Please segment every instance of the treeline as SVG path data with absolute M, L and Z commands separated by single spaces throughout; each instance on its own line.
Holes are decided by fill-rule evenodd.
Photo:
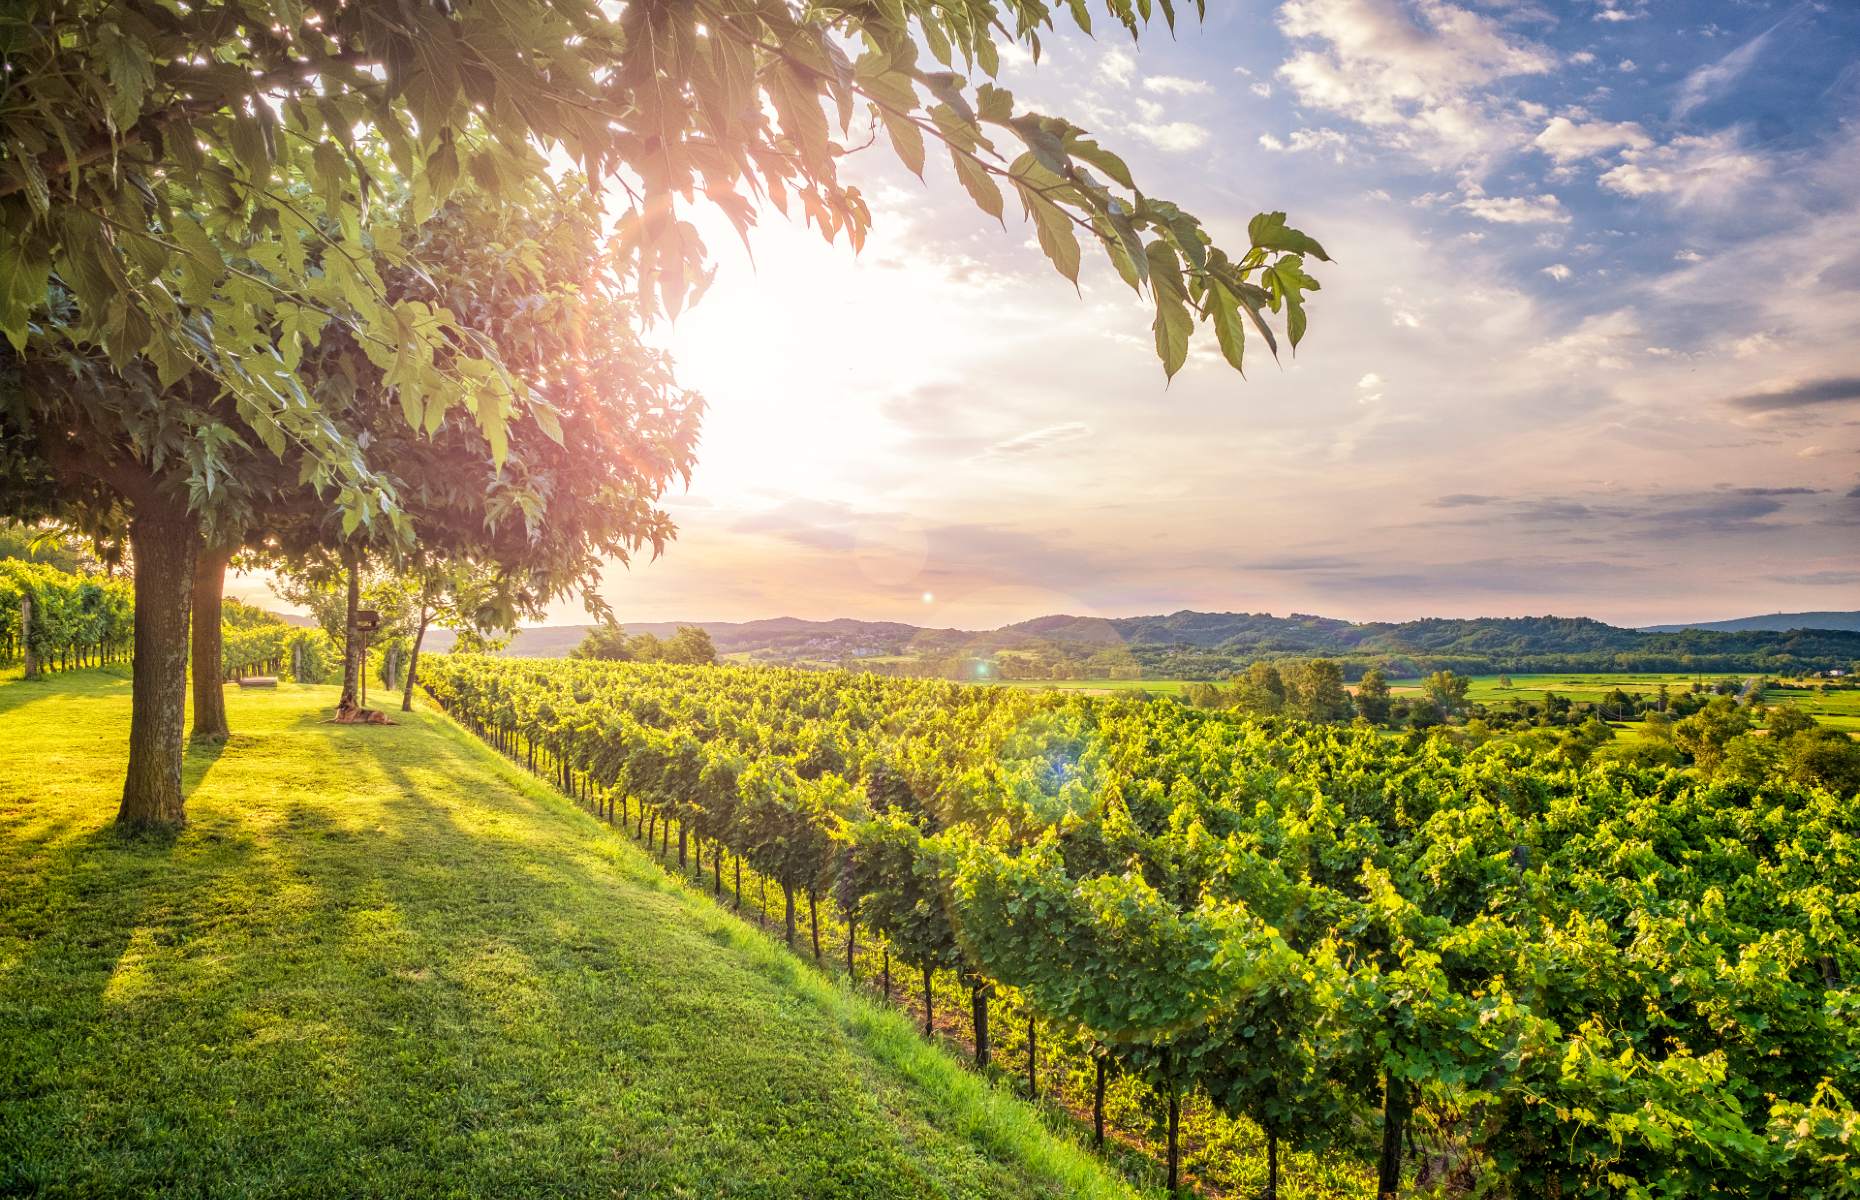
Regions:
M 133 641 L 133 590 L 126 581 L 71 573 L 46 564 L 15 559 L 0 559 L 0 662 L 26 664 L 29 674 L 42 670 L 62 670 L 117 661 L 125 658 Z
M 719 892 L 767 883 L 781 896 L 785 934 L 824 960 L 830 943 L 858 976 L 858 945 L 877 942 L 888 996 L 894 963 L 911 968 L 928 1031 L 942 990 L 960 988 L 978 1066 L 1006 1040 L 1031 1089 L 1056 1088 L 1095 1125 L 1160 1144 L 1173 1188 L 1186 1144 L 1200 1178 L 1229 1191 L 1257 1165 L 1218 1159 L 1257 1128 L 1271 1177 L 1286 1149 L 1358 1164 L 1382 1195 L 1423 1186 L 1513 1195 L 1844 1195 L 1860 1187 L 1848 1144 L 1860 1080 L 1860 911 L 1845 899 L 1860 893 L 1860 810 L 1852 795 L 1779 777 L 1610 761 L 1579 767 L 1521 745 L 1248 717 L 1175 704 L 813 672 L 448 657 L 428 675 L 434 697 L 496 746 L 673 859 Z M 1335 664 L 1299 675 L 1288 691 L 1305 704 L 1337 698 Z M 1719 720 L 1721 696 L 1690 716 Z
M 1630 651 L 1477 654 L 1368 651 L 1361 652 L 1233 650 L 1143 645 L 1110 648 L 1056 644 L 986 652 L 944 653 L 877 662 L 852 658 L 841 661 L 842 668 L 904 678 L 1043 680 L 1134 679 L 1226 681 L 1239 676 L 1255 663 L 1295 664 L 1315 654 L 1338 664 L 1351 684 L 1373 670 L 1391 678 L 1411 677 L 1445 670 L 1464 675 L 1587 673 L 1758 673 L 1789 678 L 1835 668 L 1860 672 L 1860 634 L 1738 634 L 1773 639 L 1769 645 L 1747 648 L 1649 649 Z

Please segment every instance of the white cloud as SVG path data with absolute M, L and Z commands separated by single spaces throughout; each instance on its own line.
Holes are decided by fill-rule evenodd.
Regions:
M 1304 128 L 1294 131 L 1287 143 L 1269 134 L 1261 135 L 1259 143 L 1267 149 L 1276 152 L 1299 153 L 1316 150 L 1330 150 L 1338 161 L 1343 161 L 1343 152 L 1348 144 L 1348 139 L 1338 131 L 1329 128 L 1315 129 Z
M 1731 343 L 1731 349 L 1734 356 L 1741 359 L 1754 357 L 1778 348 L 1778 340 L 1770 333 L 1761 331 L 1746 336 Z
M 1269 98 L 1272 94 L 1272 88 L 1270 84 L 1262 81 L 1253 83 L 1250 88 L 1251 92 L 1256 96 L 1263 98 Z
M 1544 193 L 1537 196 L 1497 197 L 1471 193 L 1456 206 L 1485 221 L 1502 224 L 1567 223 L 1572 217 L 1554 194 Z
M 1682 249 L 1674 255 L 1676 261 L 1688 263 L 1696 263 L 1704 261 L 1704 256 L 1696 251 L 1689 249 Z
M 1529 351 L 1530 356 L 1578 372 L 1594 369 L 1623 372 L 1631 367 L 1632 344 L 1643 340 L 1638 321 L 1632 313 L 1625 311 L 1588 316 L 1573 330 L 1563 336 L 1540 343 Z
M 1531 144 L 1560 164 L 1567 164 L 1621 148 L 1646 148 L 1652 141 L 1638 123 L 1597 121 L 1580 123 L 1561 116 L 1552 119 Z
M 1618 65 L 1618 70 L 1624 73 L 1630 73 L 1634 72 L 1638 69 L 1635 61 L 1631 58 L 1623 58 Z
M 1784 22 L 1779 22 L 1716 61 L 1693 70 L 1682 83 L 1674 111 L 1676 116 L 1685 117 L 1698 107 L 1723 93 L 1747 71 L 1761 53 L 1769 39 Z
M 1158 75 L 1144 79 L 1143 85 L 1147 90 L 1161 94 L 1175 95 L 1210 94 L 1213 90 L 1210 84 L 1203 81 L 1178 76 Z
M 1438 164 L 1461 163 L 1493 152 L 1515 137 L 1514 120 L 1504 115 L 1503 106 L 1484 94 L 1488 85 L 1508 77 L 1548 73 L 1556 61 L 1550 50 L 1513 37 L 1492 17 L 1440 0 L 1421 0 L 1408 8 L 1394 0 L 1289 0 L 1279 9 L 1279 27 L 1286 37 L 1306 43 L 1278 71 L 1304 105 L 1334 112 L 1381 131 L 1388 142 Z
M 1757 154 L 1744 148 L 1736 130 L 1726 130 L 1708 135 L 1679 137 L 1662 146 L 1624 150 L 1621 164 L 1600 175 L 1601 186 L 1623 195 L 1638 197 L 1653 195 L 1667 196 L 1679 205 L 1713 205 L 1725 200 L 1768 171 L 1767 162 Z
M 1132 55 L 1120 49 L 1112 48 L 1103 54 L 1099 62 L 1099 72 L 1112 82 L 1121 85 L 1127 85 L 1136 74 L 1136 61 Z
M 1558 282 L 1568 281 L 1572 274 L 1571 268 L 1564 264 L 1558 263 L 1543 268 L 1542 272 Z
M 1365 373 L 1359 380 L 1356 387 L 1363 390 L 1375 390 L 1381 388 L 1384 382 L 1380 375 L 1373 372 Z
M 1173 153 L 1185 153 L 1199 148 L 1209 141 L 1210 133 L 1205 127 L 1189 122 L 1172 122 L 1163 124 L 1136 123 L 1130 126 L 1131 131 L 1159 149 Z
M 1586 50 L 1575 52 L 1570 56 L 1569 62 L 1575 65 L 1589 65 L 1595 62 L 1596 58 L 1595 54 Z

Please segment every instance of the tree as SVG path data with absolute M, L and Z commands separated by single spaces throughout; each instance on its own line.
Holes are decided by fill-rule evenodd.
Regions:
M 1387 724 L 1390 716 L 1390 690 L 1384 673 L 1378 668 L 1371 668 L 1362 676 L 1354 695 L 1355 708 L 1361 717 L 1374 724 Z
M 340 516 L 342 543 L 358 532 L 406 552 L 415 540 L 401 464 L 422 457 L 456 468 L 461 439 L 482 452 L 483 471 L 422 472 L 429 509 L 466 517 L 449 531 L 507 555 L 559 525 L 569 540 L 542 549 L 552 587 L 569 588 L 586 549 L 671 536 L 649 486 L 618 494 L 536 482 L 572 473 L 531 438 L 529 463 L 511 464 L 513 440 L 530 434 L 565 444 L 560 384 L 599 389 L 605 340 L 505 287 L 422 290 L 431 242 L 371 224 L 385 186 L 419 227 L 464 189 L 486 195 L 475 212 L 550 231 L 529 208 L 548 176 L 545 149 L 578 168 L 588 198 L 616 180 L 631 200 L 613 254 L 579 254 L 541 287 L 560 291 L 594 264 L 614 264 L 646 311 L 676 314 L 707 283 L 704 248 L 678 201 L 702 193 L 746 235 L 761 198 L 859 246 L 868 228 L 865 201 L 836 174 L 862 104 L 908 166 L 921 172 L 926 134 L 940 142 L 977 205 L 998 218 L 1011 188 L 1061 274 L 1077 281 L 1080 229 L 1093 236 L 1125 282 L 1153 300 L 1156 351 L 1170 376 L 1183 364 L 1196 321 L 1212 324 L 1222 354 L 1238 369 L 1249 322 L 1276 354 L 1275 313 L 1294 348 L 1306 330 L 1307 259 L 1328 259 L 1320 245 L 1271 212 L 1252 219 L 1246 248 L 1229 255 L 1188 212 L 1140 190 L 1122 161 L 1065 120 L 1021 111 L 1005 89 L 918 66 L 918 38 L 941 63 L 995 71 L 1002 38 L 1037 51 L 1051 11 L 1025 0 L 977 5 L 732 13 L 702 3 L 676 8 L 573 6 L 527 0 L 487 7 L 414 6 L 391 16 L 380 6 L 321 0 L 279 11 L 41 1 L 8 26 L 7 88 L 34 101 L 0 109 L 0 329 L 13 362 L 54 363 L 76 386 L 7 386 L 0 433 L 19 451 L 4 462 L 8 516 L 40 517 L 47 502 L 120 512 L 138 563 L 135 703 L 121 820 L 128 825 L 178 825 L 188 626 L 200 546 L 232 544 L 245 464 L 266 453 Z M 639 481 L 656 478 L 665 460 L 583 453 L 584 463 Z M 512 264 L 526 259 L 479 221 L 464 246 Z M 581 430 L 607 443 L 647 428 L 661 446 L 677 442 L 671 430 L 596 421 Z M 374 372 L 303 368 L 328 343 Z M 580 515 L 608 514 L 599 531 L 540 511 L 587 500 Z M 400 445 L 381 445 L 385 413 L 398 414 Z M 1124 5 L 1112 12 L 1135 35 L 1141 20 Z M 567 339 L 580 339 L 566 362 L 548 358 Z M 994 137 L 1026 148 L 1011 159 Z
M 254 410 L 271 408 L 293 369 L 247 362 L 277 321 L 341 322 L 362 338 L 414 351 L 402 386 L 433 395 L 457 327 L 441 313 L 389 306 L 362 265 L 318 272 L 306 260 L 308 247 L 355 248 L 375 171 L 347 150 L 372 138 L 391 148 L 394 169 L 425 204 L 440 204 L 465 175 L 490 189 L 542 173 L 545 146 L 598 182 L 619 178 L 633 204 L 622 219 L 640 288 L 674 314 L 704 283 L 704 249 L 677 202 L 700 191 L 746 234 L 759 198 L 799 210 L 827 236 L 862 243 L 870 218 L 862 197 L 837 176 L 861 108 L 908 167 L 923 172 L 926 135 L 943 144 L 965 188 L 986 213 L 1002 216 L 1004 187 L 1016 193 L 1055 266 L 1076 278 L 1079 231 L 1092 235 L 1132 287 L 1148 285 L 1156 301 L 1156 348 L 1171 375 L 1182 363 L 1195 319 L 1213 323 L 1223 353 L 1239 365 L 1245 319 L 1272 345 L 1266 310 L 1281 315 L 1294 346 L 1304 333 L 1305 259 L 1327 256 L 1276 213 L 1255 218 L 1247 251 L 1231 258 L 1182 210 L 1139 189 L 1122 161 L 1065 120 L 1023 111 L 992 82 L 969 87 L 955 65 L 994 76 L 1003 41 L 1038 52 L 1052 12 L 1021 0 L 973 6 L 810 10 L 802 18 L 692 6 L 665 10 L 561 6 L 526 0 L 477 11 L 421 6 L 391 19 L 377 7 L 319 0 L 254 20 L 209 9 L 128 9 L 103 1 L 43 3 L 11 27 L 9 85 L 36 100 L 0 113 L 0 141 L 9 148 L 0 186 L 9 286 L 0 298 L 0 330 L 20 347 L 48 276 L 64 277 L 81 302 L 71 339 L 105 346 L 116 362 L 146 353 L 172 382 L 194 363 Z M 320 430 L 316 407 L 275 417 L 337 470 L 343 445 Z M 263 275 L 232 269 L 222 250 L 269 240 Z M 516 398 L 508 379 L 469 379 L 470 408 Z M 184 331 L 197 312 L 227 334 L 202 344 Z M 1110 11 L 1134 37 L 1149 15 L 1119 6 Z M 203 218 L 190 202 L 201 195 L 226 200 Z M 1025 148 L 1017 158 L 994 145 L 1008 137 Z M 920 42 L 941 65 L 919 65 Z
M 716 661 L 716 651 L 709 633 L 700 626 L 680 625 L 673 637 L 663 642 L 659 660 L 675 664 L 700 665 L 713 665 Z
M 630 661 L 633 657 L 630 640 L 620 625 L 610 622 L 593 626 L 571 653 L 571 657 L 595 660 L 620 661 Z
M 1257 661 L 1249 665 L 1244 675 L 1234 681 L 1233 688 L 1236 707 L 1263 715 L 1274 715 L 1284 708 L 1287 697 L 1287 688 L 1277 667 L 1268 661 Z
M 1299 664 L 1287 685 L 1288 703 L 1295 713 L 1304 719 L 1316 722 L 1332 722 L 1347 719 L 1351 712 L 1351 698 L 1344 685 L 1341 667 L 1336 662 L 1326 659 L 1310 659 Z
M 1429 675 L 1422 683 L 1423 694 L 1437 705 L 1445 713 L 1451 715 L 1463 710 L 1470 684 L 1470 680 L 1449 670 L 1442 670 Z

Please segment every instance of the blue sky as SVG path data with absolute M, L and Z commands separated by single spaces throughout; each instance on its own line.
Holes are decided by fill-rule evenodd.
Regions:
M 860 256 L 774 218 L 757 233 L 753 268 L 727 234 L 711 238 L 722 270 L 711 296 L 659 336 L 712 405 L 697 478 L 672 504 L 684 533 L 662 561 L 609 572 L 607 591 L 624 620 L 863 616 L 978 627 L 1055 611 L 1119 614 L 1188 608 L 1315 612 L 1361 619 L 1556 612 L 1634 623 L 1860 605 L 1860 4 L 1594 0 L 1556 4 L 1429 0 L 1213 1 L 1205 24 L 1145 38 L 1054 36 L 1040 64 L 1011 58 L 1004 80 L 1025 103 L 1075 119 L 1129 159 L 1148 191 L 1177 201 L 1236 243 L 1253 211 L 1283 209 L 1331 249 L 1305 346 L 1279 366 L 1259 354 L 1242 382 L 1204 340 L 1167 388 L 1149 350 L 1147 306 L 1095 263 L 1077 293 L 1042 263 L 1024 223 L 997 227 L 970 207 L 942 163 L 921 184 L 876 149 L 850 161 L 876 212 L 875 237 Z

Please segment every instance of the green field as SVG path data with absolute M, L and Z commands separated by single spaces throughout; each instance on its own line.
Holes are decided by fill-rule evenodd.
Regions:
M 188 752 L 189 827 L 174 840 L 124 839 L 112 830 L 130 706 L 126 678 L 95 671 L 0 686 L 7 764 L 0 788 L 0 1190 L 9 1195 L 565 1195 L 649 1197 L 1054 1197 L 1131 1195 L 1130 1188 L 1016 1102 L 916 1035 L 908 1020 L 804 965 L 759 932 L 672 880 L 625 839 L 496 757 L 439 714 L 416 713 L 392 729 L 325 725 L 334 690 L 293 686 L 228 695 L 235 736 L 225 747 Z
M 1697 680 L 1710 685 L 1725 677 L 1741 681 L 1746 675 L 1734 673 L 1692 674 L 1670 673 L 1587 673 L 1565 674 L 1510 674 L 1511 688 L 1500 687 L 1500 675 L 1471 676 L 1468 698 L 1473 703 L 1492 705 L 1514 702 L 1540 701 L 1550 692 L 1577 700 L 1594 701 L 1617 689 L 1632 694 L 1654 694 L 1663 683 L 1674 693 L 1689 689 Z M 1418 677 L 1390 680 L 1391 690 L 1397 694 L 1419 694 L 1423 681 Z
M 1184 693 L 1193 681 L 1169 679 L 1080 679 L 1076 680 L 991 680 L 993 685 L 1020 688 L 1081 691 L 1094 694 L 1141 691 L 1156 695 L 1178 695 Z
M 1632 694 L 1653 695 L 1662 683 L 1674 694 L 1690 689 L 1696 680 L 1709 685 L 1726 678 L 1740 682 L 1751 677 L 1749 673 L 1723 673 L 1695 675 L 1672 673 L 1517 674 L 1510 676 L 1511 688 L 1499 687 L 1499 675 L 1472 676 L 1468 694 L 1469 701 L 1490 706 L 1539 701 L 1550 691 L 1576 700 L 1595 701 L 1617 689 Z M 1826 726 L 1851 732 L 1860 732 L 1860 691 L 1836 691 L 1823 695 L 1811 685 L 1766 687 L 1761 700 L 1766 705 L 1796 704 Z M 1391 690 L 1398 694 L 1418 694 L 1422 685 L 1419 678 L 1391 680 Z

